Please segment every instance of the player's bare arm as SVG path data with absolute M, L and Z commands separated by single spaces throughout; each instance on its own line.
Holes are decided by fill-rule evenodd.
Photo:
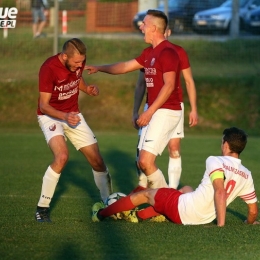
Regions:
M 151 106 L 144 112 L 140 115 L 137 121 L 136 121 L 139 127 L 146 126 L 150 121 L 154 113 L 164 104 L 171 94 L 174 89 L 175 85 L 176 72 L 172 71 L 171 72 L 167 72 L 163 74 L 164 84 L 157 97 Z
M 79 85 L 79 89 L 85 93 L 91 96 L 95 96 L 99 95 L 99 88 L 97 86 L 93 85 L 88 85 L 86 84 L 84 79 L 82 78 Z
M 142 71 L 140 71 L 139 74 L 139 76 L 136 84 L 134 96 L 133 116 L 132 119 L 133 126 L 137 129 L 139 129 L 139 127 L 136 122 L 139 116 L 139 111 L 143 98 L 145 94 L 146 89 L 146 85 L 144 76 L 144 72 Z
M 58 119 L 67 121 L 69 125 L 74 126 L 78 124 L 80 120 L 80 118 L 77 114 L 79 113 L 74 112 L 68 113 L 57 110 L 50 105 L 49 102 L 51 98 L 51 93 L 44 92 L 40 92 L 40 100 L 39 104 L 41 112 L 44 114 Z
M 221 227 L 225 225 L 226 209 L 226 200 L 227 196 L 226 191 L 224 187 L 224 178 L 218 178 L 213 181 L 214 195 L 214 200 L 216 211 L 217 220 L 217 224 L 220 228 Z
M 198 121 L 197 107 L 196 98 L 197 100 L 196 94 L 196 90 L 191 68 L 189 66 L 189 68 L 182 70 L 182 72 L 185 82 L 188 95 L 191 109 L 189 116 L 189 126 L 191 127 L 197 125 Z
M 119 74 L 123 74 L 129 72 L 142 68 L 142 66 L 134 59 L 128 61 L 105 65 L 100 65 L 96 66 L 88 65 L 85 66 L 84 70 L 88 70 L 88 74 L 92 74 L 98 72 L 98 71 L 106 73 L 115 75 Z
M 248 214 L 247 218 L 245 222 L 247 224 L 260 224 L 258 220 L 257 222 L 258 210 L 258 206 L 256 201 L 255 203 L 247 204 L 248 208 Z

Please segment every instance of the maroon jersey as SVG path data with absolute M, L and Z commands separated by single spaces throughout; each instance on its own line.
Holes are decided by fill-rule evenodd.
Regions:
M 78 102 L 79 88 L 79 84 L 81 80 L 85 62 L 83 63 L 81 68 L 74 72 L 72 72 L 65 67 L 58 58 L 58 54 L 47 59 L 43 64 L 40 69 L 39 76 L 39 92 L 43 92 L 52 93 L 51 98 L 49 104 L 57 110 L 65 112 L 79 112 Z M 38 104 L 37 115 L 43 115 L 39 108 L 39 99 Z
M 148 94 L 148 106 L 152 106 L 151 105 L 157 97 L 164 84 L 163 77 L 164 73 L 172 71 L 176 72 L 176 77 L 175 86 L 173 91 L 170 96 L 166 101 L 161 107 L 174 110 L 181 110 L 180 102 L 178 94 L 178 87 L 180 75 L 180 62 L 179 57 L 176 51 L 172 47 L 172 43 L 166 40 L 164 40 L 158 45 L 154 48 L 149 47 L 144 50 L 139 57 L 136 58 L 137 62 L 144 66 L 145 76 L 146 85 Z
M 172 44 L 172 48 L 176 51 L 179 57 L 180 61 L 180 71 L 181 71 L 190 67 L 190 64 L 188 56 L 186 52 L 181 46 L 171 43 Z M 178 82 L 179 82 L 177 88 L 177 92 L 179 97 L 179 101 L 182 102 L 183 102 L 183 93 L 181 83 L 181 77 L 179 77 Z M 148 53 L 154 48 L 151 46 L 145 49 L 146 54 L 147 53 Z M 144 72 L 144 69 L 142 69 L 140 70 Z

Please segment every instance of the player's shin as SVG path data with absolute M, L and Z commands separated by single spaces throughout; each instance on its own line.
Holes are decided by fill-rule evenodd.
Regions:
M 49 207 L 50 205 L 51 200 L 55 191 L 56 187 L 60 177 L 60 174 L 59 174 L 52 170 L 53 169 L 49 166 L 47 169 L 43 178 L 41 194 L 38 204 L 39 207 Z
M 101 199 L 102 199 L 104 203 L 106 199 L 113 191 L 112 186 L 112 180 L 110 175 L 108 169 L 104 172 L 98 172 L 92 169 L 93 174 L 96 185 L 98 188 L 100 192 Z

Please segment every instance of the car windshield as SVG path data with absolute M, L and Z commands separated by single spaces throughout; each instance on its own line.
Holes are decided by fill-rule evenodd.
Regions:
M 232 0 L 229 0 L 225 2 L 220 6 L 225 7 L 232 7 Z M 241 7 L 245 6 L 245 4 L 249 1 L 247 0 L 239 0 L 239 6 Z
M 190 1 L 188 0 L 168 0 L 168 8 L 172 10 L 173 9 L 178 9 L 186 6 L 186 4 Z M 165 9 L 164 8 L 164 2 L 165 2 L 164 0 L 160 0 L 159 3 L 158 9 L 159 8 L 161 10 Z

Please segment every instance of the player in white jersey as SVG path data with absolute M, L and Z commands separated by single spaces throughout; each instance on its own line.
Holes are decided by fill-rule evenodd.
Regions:
M 252 224 L 260 224 L 257 220 L 258 210 L 257 199 L 252 176 L 250 171 L 242 165 L 239 156 L 246 146 L 247 140 L 247 136 L 244 131 L 235 127 L 232 127 L 224 130 L 221 145 L 222 156 L 211 156 L 206 159 L 206 170 L 199 186 L 194 190 L 189 186 L 185 186 L 179 190 L 170 188 L 148 189 L 130 195 L 119 200 L 107 208 L 103 209 L 97 203 L 93 207 L 93 221 L 99 221 L 104 218 L 119 212 L 131 210 L 142 204 L 148 203 L 153 206 L 139 211 L 137 215 L 142 218 L 151 217 L 160 214 L 164 215 L 174 223 L 188 225 L 194 225 L 210 223 L 215 219 L 217 220 L 217 225 L 221 227 L 225 225 L 226 213 L 226 208 L 235 198 L 239 197 L 247 204 L 248 214 L 245 223 Z

